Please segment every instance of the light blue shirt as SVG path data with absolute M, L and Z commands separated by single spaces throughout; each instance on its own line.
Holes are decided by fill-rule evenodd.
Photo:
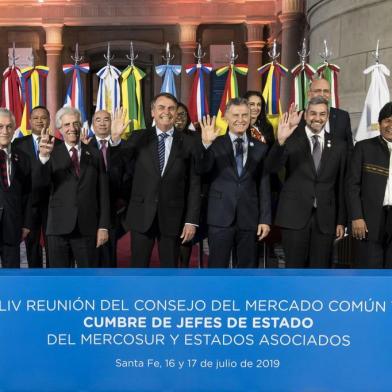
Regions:
M 245 166 L 247 160 L 248 150 L 248 138 L 245 132 L 242 136 L 240 136 L 233 133 L 229 131 L 229 136 L 231 140 L 233 148 L 233 153 L 235 158 L 236 152 L 236 147 L 237 143 L 234 141 L 238 138 L 241 138 L 243 141 L 242 145 L 243 147 L 243 166 Z

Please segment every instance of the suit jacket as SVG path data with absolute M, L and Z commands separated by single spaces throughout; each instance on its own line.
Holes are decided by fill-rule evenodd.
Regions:
M 71 233 L 78 224 L 81 235 L 86 236 L 96 235 L 98 228 L 109 228 L 110 220 L 109 189 L 107 175 L 98 151 L 81 143 L 80 174 L 79 178 L 75 173 L 69 153 L 63 141 L 55 146 L 48 162 L 41 166 L 41 181 L 45 184 L 50 186 L 50 196 L 48 210 L 47 235 L 63 235 Z
M 299 126 L 282 147 L 276 142 L 271 149 L 266 164 L 269 171 L 277 171 L 282 167 L 286 168 L 285 180 L 280 195 L 275 224 L 285 228 L 298 230 L 304 228 L 311 216 L 316 198 L 317 204 L 316 214 L 321 231 L 330 234 L 335 233 L 337 224 L 346 225 L 346 213 L 344 193 L 344 181 L 347 153 L 347 149 L 345 143 L 337 139 L 332 139 L 330 134 L 325 133 L 324 147 L 318 172 L 316 172 L 309 142 L 304 127 Z
M 13 141 L 13 145 L 19 150 L 24 152 L 29 158 L 31 167 L 32 175 L 32 228 L 37 229 L 41 226 L 42 217 L 42 209 L 47 210 L 49 199 L 49 186 L 44 186 L 35 180 L 39 177 L 39 173 L 41 169 L 41 163 L 37 157 L 32 134 L 21 138 L 17 138 Z M 43 215 L 46 215 L 45 211 Z
M 368 238 L 373 241 L 377 241 L 381 240 L 380 235 L 382 235 L 381 224 L 383 217 L 383 204 L 390 165 L 390 154 L 386 143 L 380 136 L 372 138 L 356 143 L 352 157 L 347 178 L 347 189 L 349 220 L 364 219 L 368 229 Z
M 209 173 L 210 185 L 208 197 L 208 203 L 207 224 L 222 227 L 229 227 L 235 222 L 241 230 L 257 230 L 257 224 L 271 224 L 271 202 L 269 178 L 263 171 L 263 165 L 268 149 L 267 145 L 253 138 L 248 136 L 248 153 L 246 162 L 241 176 L 238 175 L 232 143 L 228 133 L 217 138 L 209 148 L 205 149 L 201 142 L 199 148 L 200 152 L 197 161 L 197 168 L 200 173 Z
M 31 229 L 32 225 L 31 196 L 31 171 L 29 158 L 24 152 L 19 150 L 15 146 L 11 146 L 11 165 L 10 186 L 6 189 L 0 180 L 0 216 L 2 227 L 2 237 L 5 244 L 12 245 L 19 245 L 21 238 L 21 228 L 27 228 Z
M 155 127 L 149 129 L 134 131 L 126 142 L 122 143 L 121 149 L 119 150 L 123 165 L 131 164 L 133 174 L 131 195 L 125 220 L 125 226 L 129 229 L 144 233 L 150 229 L 157 214 L 158 215 L 159 229 L 162 234 L 177 236 L 181 233 L 184 223 L 198 224 L 200 207 L 200 177 L 196 174 L 194 166 L 194 148 L 196 138 L 174 130 L 171 149 L 167 164 L 162 177 L 159 169 L 158 152 L 158 139 Z M 116 162 L 114 166 L 119 164 L 118 158 L 114 158 Z
M 335 140 L 337 139 L 342 141 L 346 143 L 346 146 L 349 152 L 353 150 L 353 140 L 351 126 L 350 117 L 348 112 L 338 108 L 330 107 L 329 110 L 330 137 Z M 301 128 L 306 126 L 305 121 L 303 116 L 300 123 Z
M 129 172 L 118 166 L 112 164 L 112 156 L 119 147 L 121 146 L 115 147 L 108 145 L 107 154 L 107 168 L 106 168 L 109 184 L 109 193 L 111 217 L 111 226 L 114 227 L 116 220 L 116 216 L 117 212 L 123 204 L 125 200 L 129 200 L 131 185 L 131 180 Z M 95 136 L 88 145 L 93 149 L 100 155 L 100 147 L 97 140 Z

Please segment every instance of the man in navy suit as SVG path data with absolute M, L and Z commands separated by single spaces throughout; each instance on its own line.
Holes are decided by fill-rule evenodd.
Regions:
M 0 108 L 0 253 L 3 268 L 20 268 L 20 242 L 26 238 L 30 231 L 31 225 L 31 175 L 30 162 L 28 156 L 22 151 L 10 144 L 15 131 L 15 119 L 12 113 L 6 109 Z
M 25 241 L 27 259 L 29 268 L 43 268 L 43 254 L 41 244 L 41 233 L 45 233 L 47 217 L 49 197 L 49 188 L 46 186 L 40 186 L 37 182 L 36 171 L 40 170 L 41 164 L 38 157 L 39 149 L 39 142 L 42 130 L 47 128 L 50 123 L 50 115 L 48 109 L 43 106 L 38 106 L 32 109 L 30 116 L 31 135 L 20 138 L 16 138 L 13 143 L 17 148 L 25 153 L 30 159 L 32 174 L 32 227 L 30 232 Z M 47 239 L 44 235 L 46 258 L 46 267 L 49 267 L 49 263 L 47 243 Z
M 224 117 L 228 123 L 228 132 L 222 136 L 218 136 L 220 130 L 215 128 L 215 118 L 206 117 L 201 121 L 202 135 L 202 144 L 197 161 L 197 168 L 200 173 L 209 175 L 210 183 L 207 218 L 210 252 L 208 264 L 209 268 L 228 268 L 232 250 L 237 268 L 252 268 L 257 267 L 257 240 L 261 240 L 269 234 L 271 219 L 271 202 L 269 182 L 269 177 L 265 173 L 263 167 L 268 148 L 265 144 L 259 141 L 246 132 L 250 122 L 250 113 L 247 100 L 237 98 L 230 100 L 227 104 Z

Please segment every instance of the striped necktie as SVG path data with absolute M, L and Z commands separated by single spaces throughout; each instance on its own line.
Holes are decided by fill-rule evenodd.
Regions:
M 164 167 L 165 159 L 165 139 L 170 136 L 170 135 L 166 133 L 162 133 L 158 135 L 158 151 L 159 165 L 161 175 Z

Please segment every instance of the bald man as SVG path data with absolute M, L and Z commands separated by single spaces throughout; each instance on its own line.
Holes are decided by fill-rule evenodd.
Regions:
M 121 231 L 121 217 L 119 211 L 121 211 L 121 206 L 126 204 L 123 200 L 127 199 L 127 194 L 131 191 L 126 189 L 129 183 L 125 174 L 116 171 L 117 167 L 112 167 L 111 162 L 111 152 L 112 148 L 109 144 L 112 120 L 110 113 L 105 110 L 96 111 L 93 117 L 93 128 L 95 135 L 91 141 L 90 146 L 99 150 L 109 176 L 110 207 L 111 211 L 111 227 L 109 230 L 109 241 L 98 249 L 99 252 L 98 259 L 100 267 L 109 268 L 115 268 L 117 265 L 117 237 L 116 233 Z

